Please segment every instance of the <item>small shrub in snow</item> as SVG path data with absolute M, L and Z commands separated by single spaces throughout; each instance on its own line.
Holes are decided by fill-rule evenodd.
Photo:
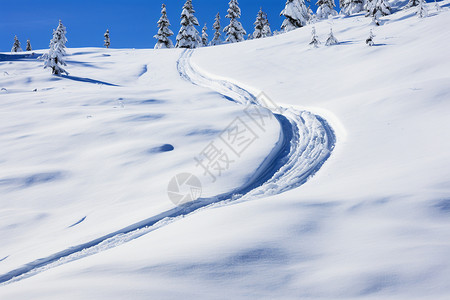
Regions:
M 434 7 L 437 12 L 443 11 L 442 10 L 442 8 L 441 7 L 436 0 L 435 1 L 435 3 Z
M 320 46 L 320 41 L 318 40 L 318 36 L 317 36 L 315 27 L 313 27 L 312 30 L 312 38 L 310 43 L 309 44 L 315 48 L 318 48 L 319 44 Z
M 109 29 L 107 29 L 104 35 L 104 46 L 107 48 L 111 47 L 110 46 L 110 36 Z
M 332 28 L 330 28 L 330 33 L 328 37 L 326 42 L 326 46 L 328 46 L 335 45 L 339 43 L 337 39 L 335 37 L 333 33 Z
M 60 66 L 66 66 L 66 64 L 63 57 L 66 55 L 65 49 L 65 45 L 67 41 L 65 36 L 66 30 L 60 19 L 57 29 L 53 31 L 53 37 L 50 43 L 50 48 L 48 53 L 43 57 L 44 61 L 44 68 L 51 68 L 54 75 L 60 75 L 64 73 L 68 74 L 69 73 Z
M 230 24 L 224 28 L 224 32 L 226 33 L 227 37 L 226 42 L 230 43 L 234 43 L 244 41 L 244 36 L 247 34 L 242 25 L 238 20 L 241 15 L 241 11 L 238 5 L 239 5 L 237 0 L 230 0 L 229 5 L 228 13 L 225 17 L 230 19 Z
M 416 13 L 419 18 L 424 18 L 428 16 L 428 11 L 425 0 L 419 0 L 419 3 L 417 7 L 417 11 Z
M 32 47 L 29 38 L 27 41 L 26 51 L 32 51 Z
M 162 3 L 161 16 L 157 24 L 158 24 L 158 33 L 153 37 L 158 40 L 154 48 L 157 49 L 162 49 L 173 48 L 173 44 L 171 39 L 169 38 L 174 34 L 169 28 L 170 24 L 171 25 L 169 20 L 167 16 L 166 5 Z
M 373 46 L 374 44 L 373 38 L 375 37 L 375 36 L 372 31 L 371 29 L 370 32 L 369 36 L 366 40 L 366 44 L 370 46 Z
M 15 53 L 17 52 L 21 52 L 23 51 L 21 47 L 20 41 L 18 39 L 16 35 L 14 38 L 14 42 L 12 47 L 11 52 Z

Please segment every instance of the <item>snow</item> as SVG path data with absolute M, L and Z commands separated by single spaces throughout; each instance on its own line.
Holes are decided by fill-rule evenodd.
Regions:
M 443 11 L 436 13 L 429 3 L 429 17 L 417 19 L 415 7 L 380 18 L 384 25 L 373 28 L 370 18 L 337 16 L 314 24 L 320 40 L 324 41 L 332 27 L 339 44 L 310 49 L 309 43 L 312 25 L 269 38 L 228 45 L 188 50 L 175 49 L 153 50 L 68 49 L 67 68 L 71 76 L 52 77 L 35 55 L 0 53 L 0 99 L 2 106 L 0 113 L 0 240 L 0 278 L 12 271 L 69 249 L 72 253 L 27 274 L 24 279 L 0 285 L 1 299 L 124 299 L 299 299 L 447 299 L 449 294 L 450 262 L 449 178 L 450 144 L 448 125 L 450 86 L 447 33 L 450 2 L 442 1 Z M 280 106 L 268 107 L 299 127 L 300 138 L 290 144 L 284 167 L 293 166 L 289 172 L 275 172 L 271 178 L 254 175 L 282 150 L 282 134 L 288 132 L 280 117 L 267 119 L 266 132 L 214 182 L 196 167 L 194 158 L 238 117 L 251 124 L 245 108 L 262 91 Z M 169 180 L 181 171 L 194 173 L 202 180 L 203 198 L 188 207 L 176 207 L 165 194 Z M 261 187 L 240 198 L 237 194 L 219 203 L 214 195 L 229 195 L 262 178 Z M 309 153 L 301 150 L 309 135 L 316 143 Z M 364 44 L 371 28 L 375 35 L 373 48 Z M 102 240 L 82 252 L 84 244 Z

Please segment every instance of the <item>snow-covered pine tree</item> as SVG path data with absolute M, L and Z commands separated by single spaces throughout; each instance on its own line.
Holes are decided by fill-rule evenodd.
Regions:
M 65 49 L 65 45 L 67 41 L 65 36 L 66 32 L 66 28 L 65 28 L 60 19 L 57 29 L 53 31 L 53 37 L 50 43 L 50 48 L 48 54 L 44 58 L 44 68 L 48 68 L 48 67 L 52 68 L 52 73 L 55 75 L 60 75 L 64 73 L 68 74 L 69 73 L 60 66 L 67 66 L 63 58 L 66 54 Z
M 320 44 L 320 42 L 316 33 L 316 30 L 314 26 L 312 29 L 312 34 L 311 32 L 312 37 L 311 42 L 309 44 L 315 48 L 319 48 L 318 47 Z
M 218 13 L 217 13 L 213 27 L 215 31 L 214 36 L 211 42 L 210 41 L 210 46 L 220 45 L 222 43 L 221 38 L 221 34 L 220 30 L 221 30 L 220 18 L 220 14 Z
M 334 0 L 318 0 L 316 4 L 318 7 L 316 14 L 319 19 L 327 19 L 331 14 L 331 16 L 335 16 L 338 14 L 336 10 L 334 9 L 335 5 Z
M 364 10 L 364 0 L 340 0 L 340 2 L 341 12 L 346 15 L 350 15 L 358 13 Z
M 253 39 L 257 39 L 269 36 L 271 34 L 266 31 L 272 32 L 270 30 L 270 24 L 268 23 L 267 16 L 262 10 L 262 8 L 260 8 L 260 10 L 257 15 L 256 21 L 254 22 L 255 28 L 254 33 L 253 31 L 252 37 Z
M 387 0 L 373 0 L 367 3 L 367 11 L 366 17 L 372 17 L 374 22 L 376 25 L 380 25 L 379 20 L 380 17 L 385 16 L 391 14 L 390 10 L 390 6 Z
M 21 47 L 20 41 L 18 39 L 16 35 L 14 38 L 14 42 L 12 47 L 11 52 L 21 52 L 23 51 Z
M 419 5 L 417 7 L 417 11 L 416 13 L 419 18 L 424 18 L 428 16 L 428 10 L 426 5 L 426 1 L 424 0 L 419 0 Z
M 111 47 L 110 46 L 110 36 L 109 29 L 107 29 L 104 35 L 104 46 L 107 48 Z
M 281 27 L 283 31 L 287 32 L 304 26 L 306 25 L 310 18 L 310 15 L 305 3 L 304 0 L 287 0 L 285 7 L 280 14 L 280 15 L 285 17 Z
M 181 27 L 178 34 L 176 38 L 177 41 L 176 46 L 178 48 L 190 48 L 190 49 L 199 47 L 202 43 L 202 41 L 198 31 L 194 26 L 198 26 L 199 24 L 197 18 L 194 16 L 195 10 L 193 9 L 192 0 L 186 0 L 186 3 L 184 4 L 181 16 Z
M 272 32 L 270 26 L 270 22 L 269 24 L 267 13 L 264 12 L 264 24 L 262 32 L 262 37 L 268 37 L 272 36 Z
M 264 26 L 263 22 L 264 24 L 263 18 L 264 20 L 262 8 L 260 8 L 260 10 L 257 15 L 256 20 L 254 23 L 255 27 L 255 29 L 251 37 L 255 39 L 261 38 L 262 36 L 262 31 Z
M 239 7 L 239 4 L 237 0 L 230 0 L 229 5 L 228 13 L 225 17 L 230 19 L 230 24 L 224 28 L 224 32 L 226 33 L 227 37 L 226 42 L 230 43 L 234 43 L 244 41 L 244 36 L 247 34 L 242 25 L 238 20 L 241 15 L 241 11 Z
M 328 46 L 335 45 L 339 43 L 337 39 L 336 38 L 333 33 L 332 28 L 330 28 L 330 33 L 328 37 L 326 42 L 326 46 Z
M 436 0 L 435 0 L 435 4 L 434 7 L 437 12 L 438 12 L 442 11 L 442 7 L 440 6 Z
M 29 38 L 27 41 L 26 51 L 32 51 L 32 49 L 31 44 Z
M 202 30 L 202 44 L 204 47 L 208 46 L 208 37 L 209 39 L 207 32 L 207 28 L 206 24 L 205 24 Z
M 409 2 L 405 5 L 403 9 L 407 9 L 412 7 L 420 5 L 419 4 L 420 0 L 409 0 Z
M 370 46 L 373 46 L 374 44 L 373 38 L 375 37 L 375 36 L 372 31 L 372 30 L 371 28 L 369 35 L 369 36 L 366 40 L 366 44 Z
M 157 21 L 158 27 L 158 33 L 153 37 L 158 40 L 154 48 L 157 49 L 162 49 L 173 48 L 173 44 L 171 39 L 169 38 L 174 34 L 169 28 L 170 24 L 171 25 L 169 20 L 167 16 L 166 5 L 162 3 L 161 16 L 158 22 Z

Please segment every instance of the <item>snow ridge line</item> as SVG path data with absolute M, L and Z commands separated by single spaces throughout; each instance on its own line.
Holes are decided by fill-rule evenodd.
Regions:
M 248 200 L 284 192 L 299 186 L 305 182 L 320 169 L 321 165 L 327 160 L 334 148 L 335 138 L 333 131 L 323 119 L 308 112 L 301 112 L 290 109 L 284 109 L 283 114 L 273 114 L 281 126 L 282 130 L 278 144 L 258 169 L 255 176 L 243 186 L 231 192 L 210 198 L 202 198 L 190 203 L 172 209 L 96 239 L 67 249 L 44 258 L 36 260 L 0 276 L 0 286 L 5 285 L 25 279 L 55 267 L 119 246 L 192 214 L 205 209 L 226 205 L 231 202 Z M 185 50 L 176 64 L 181 77 L 195 84 L 214 89 L 228 99 L 241 104 L 249 104 L 259 105 L 255 96 L 240 86 L 224 80 L 215 80 L 203 75 L 192 67 L 190 60 L 193 50 Z

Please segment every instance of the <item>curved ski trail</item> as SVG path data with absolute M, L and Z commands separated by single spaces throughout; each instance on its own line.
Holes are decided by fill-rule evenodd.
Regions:
M 248 200 L 285 192 L 301 185 L 317 172 L 330 155 L 335 145 L 335 136 L 331 128 L 325 120 L 309 112 L 283 108 L 277 109 L 272 107 L 272 113 L 280 124 L 282 130 L 278 144 L 258 169 L 255 176 L 244 185 L 228 193 L 210 198 L 202 198 L 195 201 L 172 209 L 86 243 L 75 246 L 41 259 L 36 260 L 0 276 L 0 286 L 22 280 L 58 266 L 113 248 L 140 237 L 168 224 L 204 209 L 214 206 L 226 205 L 230 202 Z M 238 85 L 225 80 L 217 80 L 210 78 L 192 65 L 190 59 L 194 50 L 185 50 L 177 62 L 177 66 L 180 76 L 194 84 L 210 88 L 214 90 L 230 100 L 243 105 L 262 105 L 252 93 Z

